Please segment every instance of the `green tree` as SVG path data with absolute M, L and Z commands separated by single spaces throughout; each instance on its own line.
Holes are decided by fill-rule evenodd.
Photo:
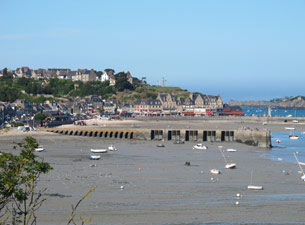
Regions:
M 42 121 L 45 120 L 48 116 L 49 118 L 48 114 L 43 113 L 39 113 L 34 116 L 34 120 L 38 120 Z
M 35 150 L 38 146 L 37 140 L 31 137 L 25 137 L 25 143 L 19 143 L 18 145 L 21 149 L 19 155 L 14 155 L 10 153 L 5 153 L 1 152 L 0 157 L 0 224 L 6 224 L 10 218 L 13 225 L 21 221 L 23 225 L 32 224 L 36 224 L 36 217 L 35 213 L 41 206 L 45 199 L 42 199 L 42 194 L 46 189 L 38 189 L 37 185 L 40 175 L 48 173 L 52 168 L 48 163 L 44 162 L 35 155 Z
M 131 90 L 135 89 L 134 88 L 132 84 L 128 82 L 127 75 L 126 73 L 122 72 L 121 72 L 115 75 L 115 77 L 116 82 L 115 86 L 118 91 L 124 91 L 126 89 Z
M 0 91 L 0 101 L 9 102 L 14 102 L 20 95 L 20 91 L 18 91 L 18 89 L 5 85 L 3 86 L 1 86 Z

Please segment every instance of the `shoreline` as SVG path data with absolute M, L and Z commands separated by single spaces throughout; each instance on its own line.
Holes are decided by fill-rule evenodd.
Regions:
M 39 183 L 41 187 L 48 187 L 47 201 L 38 211 L 38 224 L 67 224 L 72 204 L 76 203 L 90 188 L 97 186 L 91 197 L 82 202 L 78 210 L 78 216 L 93 219 L 93 224 L 101 224 L 105 225 L 116 224 L 122 225 L 147 224 L 161 225 L 168 224 L 201 224 L 218 223 L 222 224 L 249 223 L 253 224 L 270 223 L 301 223 L 305 221 L 305 216 L 302 210 L 305 201 L 304 182 L 300 180 L 296 164 L 284 161 L 273 161 L 262 155 L 270 150 L 266 150 L 233 142 L 221 143 L 224 149 L 233 148 L 238 150 L 233 153 L 225 152 L 227 159 L 237 163 L 237 168 L 233 170 L 224 169 L 225 162 L 218 149 L 219 142 L 206 142 L 208 150 L 193 150 L 194 141 L 181 145 L 176 145 L 169 141 L 135 141 L 68 136 L 40 131 L 16 132 L 12 129 L 7 135 L 0 135 L 0 151 L 12 151 L 13 142 L 22 141 L 25 136 L 32 136 L 48 150 L 44 153 L 36 153 L 54 168 L 48 175 L 42 176 Z M 112 144 L 117 147 L 119 151 L 103 154 L 101 160 L 95 161 L 88 160 L 90 148 L 97 148 L 106 147 Z M 253 185 L 263 185 L 264 191 L 253 191 L 245 189 L 250 182 L 250 175 L 253 168 Z M 217 175 L 209 173 L 212 168 L 220 169 L 223 174 Z M 152 123 L 138 123 L 142 126 L 151 126 Z M 164 144 L 164 148 L 155 147 L 160 142 Z M 236 193 L 242 193 L 241 199 L 236 197 Z M 184 166 L 186 161 L 190 161 L 190 166 Z M 281 171 L 289 171 L 289 176 Z M 197 125 L 192 123 L 189 127 Z M 170 126 L 176 125 L 171 122 Z

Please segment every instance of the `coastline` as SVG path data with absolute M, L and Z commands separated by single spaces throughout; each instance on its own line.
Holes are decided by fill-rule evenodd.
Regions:
M 228 159 L 237 163 L 237 170 L 224 170 L 224 161 L 218 149 L 219 143 L 205 143 L 209 150 L 193 150 L 194 141 L 183 145 L 175 145 L 171 142 L 164 141 L 165 148 L 157 148 L 158 141 L 141 141 L 117 140 L 83 137 L 67 136 L 40 131 L 23 132 L 12 129 L 7 134 L 0 135 L 1 151 L 11 151 L 14 142 L 22 141 L 25 136 L 31 135 L 46 148 L 47 152 L 39 154 L 45 161 L 49 162 L 54 169 L 47 176 L 41 177 L 40 185 L 47 188 L 48 199 L 38 212 L 38 224 L 64 224 L 68 221 L 71 205 L 76 203 L 91 187 L 97 187 L 90 198 L 86 199 L 80 206 L 78 213 L 85 218 L 92 218 L 94 224 L 177 224 L 186 223 L 190 224 L 227 223 L 289 223 L 304 222 L 305 216 L 302 210 L 305 198 L 304 187 L 304 182 L 300 180 L 296 164 L 279 161 L 273 161 L 262 156 L 266 150 L 237 143 L 221 143 L 224 149 L 231 148 L 238 149 L 235 153 L 225 153 Z M 141 127 L 161 126 L 202 126 L 197 120 L 189 121 L 162 121 L 123 121 L 126 126 L 137 125 Z M 269 128 L 275 131 L 285 129 L 278 125 L 262 125 L 258 123 L 207 121 L 203 126 L 242 126 Z M 114 143 L 119 151 L 106 153 L 99 161 L 88 161 L 89 149 L 109 146 Z M 252 191 L 245 189 L 250 182 L 250 173 L 254 168 L 253 183 L 264 187 L 264 191 Z M 105 126 L 123 126 L 123 122 L 105 121 Z M 213 175 L 208 171 L 213 168 L 221 169 L 222 175 Z M 236 193 L 241 193 L 244 197 L 236 199 Z M 190 162 L 191 166 L 184 166 L 186 160 Z M 63 197 L 49 196 L 56 193 Z M 289 171 L 289 175 L 284 174 L 282 170 Z M 298 124 L 302 129 L 304 124 Z M 123 191 L 119 188 L 124 185 Z M 235 205 L 237 200 L 240 205 Z

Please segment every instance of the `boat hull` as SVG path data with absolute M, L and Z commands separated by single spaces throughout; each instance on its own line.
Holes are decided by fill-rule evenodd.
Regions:
M 247 189 L 252 190 L 263 190 L 263 187 L 262 186 L 248 185 Z
M 107 153 L 107 149 L 91 149 L 90 151 L 93 153 Z

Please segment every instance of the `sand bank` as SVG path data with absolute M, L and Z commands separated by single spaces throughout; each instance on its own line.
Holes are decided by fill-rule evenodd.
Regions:
M 209 150 L 192 150 L 193 143 L 187 143 L 183 145 L 176 145 L 170 142 L 163 142 L 164 148 L 155 147 L 160 142 L 148 141 L 136 141 L 104 140 L 97 138 L 66 136 L 47 133 L 33 132 L 32 134 L 46 148 L 48 152 L 38 154 L 46 161 L 50 163 L 54 169 L 46 176 L 41 177 L 40 186 L 47 187 L 48 199 L 39 211 L 38 224 L 67 224 L 71 207 L 92 187 L 97 187 L 91 198 L 86 199 L 79 208 L 79 214 L 86 218 L 92 217 L 94 224 L 177 224 L 185 223 L 196 224 L 211 222 L 223 223 L 228 222 L 274 222 L 305 222 L 304 205 L 305 195 L 304 182 L 301 181 L 296 164 L 269 160 L 262 157 L 267 151 L 236 143 L 221 143 L 224 149 L 235 148 L 238 152 L 226 153 L 228 160 L 237 163 L 237 170 L 224 170 L 224 161 L 218 149 L 219 143 L 206 143 Z M 106 147 L 111 144 L 115 144 L 119 150 L 102 155 L 102 159 L 98 161 L 88 161 L 89 149 Z M 25 133 L 19 135 L 9 134 L 0 136 L 0 151 L 11 151 L 14 142 L 23 140 Z M 264 191 L 250 191 L 245 188 L 250 182 L 250 176 L 252 168 L 254 170 L 253 181 L 255 185 L 263 185 Z M 213 168 L 221 169 L 222 175 L 212 175 L 209 171 Z M 242 193 L 242 198 L 236 198 L 236 193 Z M 184 166 L 186 161 L 190 162 L 191 166 Z M 56 193 L 62 197 L 49 196 Z

